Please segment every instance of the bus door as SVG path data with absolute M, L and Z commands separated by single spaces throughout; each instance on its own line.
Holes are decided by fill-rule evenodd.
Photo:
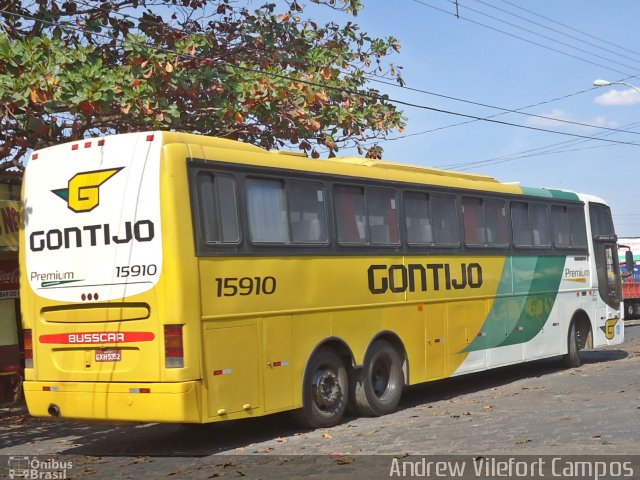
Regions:
M 617 242 L 610 209 L 607 205 L 591 202 L 589 206 L 590 223 L 593 243 L 593 252 L 597 277 L 598 296 L 603 301 L 598 303 L 596 311 L 594 339 L 594 345 L 605 344 L 624 333 L 620 312 L 620 304 L 622 300 L 621 287 L 621 280 L 618 257 Z

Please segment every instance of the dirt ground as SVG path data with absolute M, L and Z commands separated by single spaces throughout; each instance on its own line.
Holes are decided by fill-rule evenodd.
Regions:
M 20 406 L 0 409 L 0 464 L 0 478 L 6 458 L 17 457 L 68 459 L 74 464 L 65 478 L 214 478 L 218 477 L 291 478 L 388 478 L 394 461 L 423 457 L 459 455 L 464 461 L 482 456 L 527 456 L 531 459 L 578 455 L 582 458 L 609 458 L 602 455 L 619 455 L 637 462 L 640 448 L 640 322 L 627 322 L 625 344 L 583 353 L 583 366 L 566 370 L 556 358 L 431 383 L 407 389 L 397 412 L 380 418 L 349 418 L 332 429 L 301 430 L 284 414 L 248 420 L 200 426 L 152 424 L 111 424 L 77 423 L 32 418 Z

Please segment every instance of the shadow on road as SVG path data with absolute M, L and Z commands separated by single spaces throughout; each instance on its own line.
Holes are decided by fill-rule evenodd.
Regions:
M 408 388 L 404 395 L 400 408 L 413 408 L 419 405 L 456 397 L 510 384 L 515 381 L 541 377 L 565 370 L 560 356 L 546 359 L 504 367 L 427 383 Z M 581 356 L 583 365 L 603 363 L 622 360 L 630 356 L 626 350 L 610 350 L 582 351 Z
M 242 454 L 267 453 L 262 446 L 252 446 L 264 442 L 305 432 L 296 426 L 288 414 L 278 414 L 252 419 L 203 425 L 145 424 L 139 425 L 82 423 L 30 418 L 24 410 L 9 412 L 0 410 L 0 445 L 7 447 L 51 440 L 63 442 L 65 438 L 72 446 L 58 452 L 62 454 L 107 457 L 111 456 L 188 457 L 199 457 L 242 448 Z M 549 375 L 564 370 L 558 358 L 531 362 L 428 383 L 406 389 L 400 410 L 510 384 L 515 381 Z M 583 364 L 606 363 L 623 359 L 629 356 L 629 352 L 614 349 L 582 352 Z

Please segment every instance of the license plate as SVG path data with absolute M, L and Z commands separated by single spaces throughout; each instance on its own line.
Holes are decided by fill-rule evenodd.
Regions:
M 121 361 L 121 350 L 100 350 L 95 352 L 95 362 L 112 362 Z

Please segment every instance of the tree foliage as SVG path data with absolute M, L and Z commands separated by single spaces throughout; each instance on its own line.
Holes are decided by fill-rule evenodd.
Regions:
M 230 0 L 175 0 L 168 2 L 145 0 L 62 1 L 58 0 L 0 0 L 0 170 L 20 166 L 29 151 L 66 141 L 107 134 L 154 129 L 167 129 L 202 133 L 240 140 L 268 148 L 292 146 L 316 157 L 323 153 L 332 154 L 351 144 L 375 157 L 382 153 L 374 141 L 403 126 L 403 114 L 368 85 L 373 74 L 402 82 L 398 68 L 387 62 L 389 55 L 400 49 L 395 38 L 372 38 L 351 22 L 318 24 L 304 17 L 303 7 L 295 0 L 278 4 L 268 3 L 253 9 Z M 314 0 L 331 8 L 355 15 L 361 7 L 359 0 Z

